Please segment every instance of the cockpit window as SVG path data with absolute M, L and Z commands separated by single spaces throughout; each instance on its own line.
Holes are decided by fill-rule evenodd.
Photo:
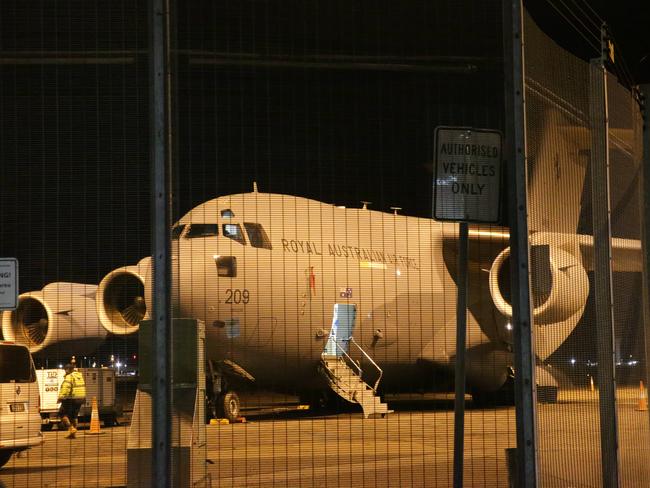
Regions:
M 186 226 L 185 224 L 178 224 L 180 225 L 175 225 L 172 229 L 171 238 L 175 240 L 180 238 Z
M 241 228 L 240 224 L 223 224 L 223 235 L 240 243 L 244 245 L 246 244 Z
M 261 224 L 244 222 L 244 226 L 246 230 L 250 244 L 254 247 L 259 248 L 263 248 L 271 250 L 272 246 L 270 241 L 264 229 Z
M 221 210 L 221 217 L 224 218 L 234 218 L 235 216 L 234 212 L 230 209 L 223 209 L 225 210 Z
M 191 224 L 186 236 L 188 238 L 210 237 L 218 235 L 218 224 L 195 224 Z

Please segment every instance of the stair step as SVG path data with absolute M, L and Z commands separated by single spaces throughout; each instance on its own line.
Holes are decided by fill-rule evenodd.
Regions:
M 367 418 L 372 415 L 381 415 L 382 417 L 391 412 L 388 408 L 387 404 L 382 402 L 380 398 L 370 386 L 363 380 L 355 369 L 347 364 L 342 358 L 335 356 L 329 356 L 322 355 L 322 363 L 329 372 L 332 383 L 332 388 L 342 397 L 357 403 L 361 406 L 364 417 Z

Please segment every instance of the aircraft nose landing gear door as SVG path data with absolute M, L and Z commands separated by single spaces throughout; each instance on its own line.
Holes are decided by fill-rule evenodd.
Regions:
M 342 356 L 349 352 L 349 339 L 352 335 L 356 317 L 356 305 L 352 304 L 340 304 L 336 303 L 334 307 L 331 331 L 324 350 L 324 354 L 334 356 Z

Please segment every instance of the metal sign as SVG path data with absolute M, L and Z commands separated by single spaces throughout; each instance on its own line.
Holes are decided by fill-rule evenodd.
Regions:
M 0 258 L 0 310 L 15 310 L 18 303 L 18 261 L 14 258 Z
M 435 167 L 434 186 L 434 219 L 462 222 L 489 223 L 499 223 L 501 172 L 501 133 L 494 130 L 451 127 L 437 127 L 435 134 L 435 150 L 434 163 Z

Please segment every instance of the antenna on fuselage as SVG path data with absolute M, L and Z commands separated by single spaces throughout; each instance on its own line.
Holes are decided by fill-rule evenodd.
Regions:
M 361 202 L 363 205 L 362 209 L 367 209 L 367 206 L 373 203 L 369 201 L 361 201 Z
M 258 192 L 258 188 L 257 183 L 255 180 L 253 183 L 253 192 L 256 193 Z
M 390 207 L 391 210 L 393 210 L 394 215 L 398 215 L 398 211 L 402 209 L 401 207 Z

